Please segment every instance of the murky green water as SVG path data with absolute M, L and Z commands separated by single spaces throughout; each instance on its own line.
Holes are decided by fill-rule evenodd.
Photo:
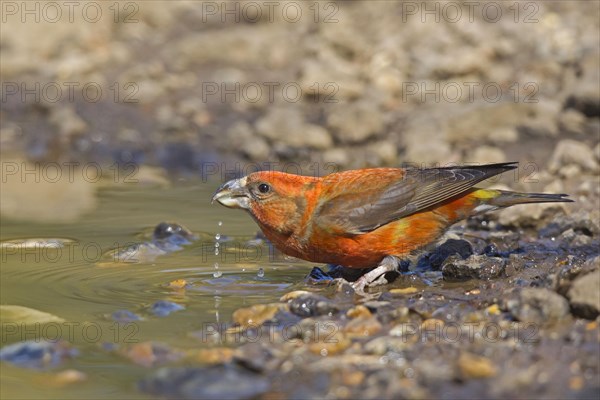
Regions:
M 27 238 L 65 238 L 75 240 L 61 249 L 3 249 L 1 264 L 1 304 L 24 306 L 58 316 L 67 322 L 48 325 L 33 323 L 25 327 L 17 321 L 2 320 L 2 346 L 24 340 L 39 340 L 45 336 L 71 341 L 80 354 L 49 373 L 73 368 L 88 375 L 86 380 L 57 388 L 50 384 L 48 373 L 18 368 L 2 362 L 1 382 L 1 398 L 145 398 L 136 389 L 137 380 L 152 370 L 138 366 L 116 352 L 107 350 L 107 346 L 121 346 L 149 340 L 163 342 L 180 349 L 194 349 L 209 345 L 189 333 L 201 330 L 210 324 L 230 321 L 232 311 L 240 307 L 276 300 L 285 292 L 304 286 L 303 279 L 311 267 L 308 263 L 271 257 L 266 246 L 249 246 L 245 243 L 252 238 L 258 229 L 249 216 L 242 212 L 210 204 L 210 197 L 218 183 L 183 183 L 172 188 L 133 187 L 120 186 L 98 191 L 98 207 L 72 224 L 24 223 L 3 218 L 0 240 Z M 123 248 L 132 243 L 148 240 L 154 227 L 162 221 L 173 221 L 184 225 L 198 235 L 199 240 L 179 251 L 160 256 L 154 260 L 136 263 L 107 263 L 100 255 L 114 248 Z M 183 310 L 162 318 L 152 315 L 146 307 L 159 300 L 168 300 L 186 306 Z M 112 312 L 124 309 L 131 311 L 145 318 L 132 324 L 117 324 L 111 317 Z M 219 256 L 214 256 L 214 235 L 218 232 L 233 239 L 222 244 Z M 182 278 L 189 283 L 185 290 L 174 290 L 167 283 Z M 213 277 L 215 261 L 223 275 L 217 279 Z M 256 276 L 260 267 L 264 268 L 264 278 Z

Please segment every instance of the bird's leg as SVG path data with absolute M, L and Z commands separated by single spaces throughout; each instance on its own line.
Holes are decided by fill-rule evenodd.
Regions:
M 388 272 L 397 271 L 399 264 L 399 259 L 393 256 L 387 256 L 380 262 L 379 266 L 363 275 L 356 281 L 352 283 L 352 286 L 357 293 L 364 293 L 364 288 L 366 287 L 387 284 L 388 282 L 385 278 L 385 274 Z

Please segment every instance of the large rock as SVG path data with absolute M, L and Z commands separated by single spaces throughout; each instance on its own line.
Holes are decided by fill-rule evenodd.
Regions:
M 505 307 L 518 321 L 539 324 L 551 324 L 559 321 L 569 314 L 569 305 L 566 299 L 555 292 L 551 290 L 543 288 L 526 288 L 516 292 L 512 297 L 505 301 Z
M 281 25 L 269 24 L 264 25 L 234 24 L 225 29 L 213 30 L 209 36 L 203 32 L 184 35 L 173 47 L 168 47 L 164 56 L 168 59 L 175 59 L 182 67 L 191 68 L 195 65 L 206 63 L 222 63 L 241 66 L 247 65 L 267 67 L 274 65 L 280 66 L 291 60 L 295 59 L 294 55 L 300 47 L 293 44 L 301 37 L 294 34 L 295 25 L 290 23 Z
M 449 280 L 480 279 L 487 280 L 499 277 L 503 274 L 505 267 L 505 263 L 504 259 L 497 257 L 490 257 L 482 255 L 473 255 L 464 261 L 460 256 L 454 255 L 447 258 L 442 265 L 442 272 L 444 279 Z
M 447 137 L 450 142 L 471 141 L 485 139 L 491 136 L 491 132 L 500 129 L 509 129 L 523 124 L 533 112 L 533 107 L 530 105 L 509 102 L 473 107 L 457 114 L 449 120 Z
M 324 128 L 320 126 L 308 123 L 304 119 L 304 117 L 297 107 L 274 107 L 270 109 L 266 115 L 257 121 L 255 126 L 257 133 L 273 142 L 278 142 L 295 148 L 308 147 L 318 149 L 325 149 L 330 147 L 333 143 L 328 131 Z
M 162 368 L 140 382 L 139 387 L 142 392 L 166 398 L 191 399 L 212 399 L 216 398 L 229 399 L 254 399 L 269 389 L 269 382 L 261 375 L 240 367 L 219 365 L 205 368 L 180 367 L 176 368 Z
M 29 163 L 19 159 L 5 159 L 3 163 L 3 181 L 0 193 L 0 215 L 4 218 L 36 222 L 62 222 L 75 221 L 85 213 L 95 209 L 97 202 L 95 194 L 102 176 L 102 171 L 98 163 L 79 163 L 67 164 L 51 163 L 47 164 L 37 163 Z
M 410 115 L 402 129 L 400 137 L 401 143 L 405 150 L 404 161 L 410 163 L 414 164 L 418 167 L 423 167 L 459 161 L 454 155 L 447 139 L 447 121 L 443 116 L 437 115 L 431 115 L 428 113 L 421 115 Z
M 223 141 L 222 146 L 230 150 L 238 149 L 251 160 L 261 161 L 267 159 L 270 152 L 269 147 L 265 139 L 254 134 L 253 130 L 249 123 L 242 121 L 236 123 L 227 130 L 226 141 Z
M 330 108 L 327 117 L 327 124 L 334 132 L 337 139 L 345 143 L 360 143 L 372 138 L 382 132 L 384 126 L 383 113 L 373 102 L 363 101 L 358 101 L 350 104 L 341 104 Z
M 571 307 L 573 314 L 579 317 L 590 319 L 595 319 L 600 313 L 600 270 L 597 270 L 589 274 L 578 277 L 573 283 L 567 294 L 570 301 Z
M 565 108 L 574 108 L 588 117 L 600 117 L 600 65 L 599 58 L 597 53 L 589 53 L 589 55 L 582 60 L 580 62 L 583 75 L 574 86 L 572 94 L 566 99 Z
M 570 165 L 578 166 L 582 170 L 590 172 L 596 172 L 600 169 L 592 148 L 585 143 L 579 141 L 568 139 L 564 139 L 557 144 L 553 154 L 549 163 L 549 169 L 554 172 L 559 172 Z
M 355 65 L 348 63 L 343 60 L 327 57 L 324 59 L 318 60 L 308 59 L 303 61 L 301 65 L 299 84 L 303 94 L 312 96 L 318 101 L 328 106 L 336 102 L 345 101 L 358 98 L 364 91 L 365 83 L 358 78 L 358 71 Z

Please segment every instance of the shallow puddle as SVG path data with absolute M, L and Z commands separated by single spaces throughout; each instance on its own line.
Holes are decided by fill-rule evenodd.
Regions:
M 74 223 L 24 223 L 3 218 L 1 234 L 1 305 L 16 307 L 2 319 L 2 347 L 23 340 L 60 339 L 73 343 L 79 354 L 57 368 L 41 371 L 18 368 L 6 363 L 2 364 L 1 385 L 3 398 L 144 398 L 136 388 L 136 382 L 150 371 L 133 363 L 118 352 L 116 348 L 151 340 L 165 343 L 183 351 L 210 345 L 190 333 L 200 331 L 211 324 L 230 322 L 232 311 L 243 306 L 274 301 L 287 291 L 305 287 L 304 278 L 310 270 L 311 264 L 274 255 L 265 244 L 253 239 L 258 229 L 249 216 L 210 203 L 210 198 L 217 184 L 188 182 L 170 188 L 132 187 L 106 188 L 98 192 L 98 207 Z M 176 222 L 190 229 L 199 239 L 177 250 L 150 259 L 115 259 L 108 255 L 137 243 L 150 242 L 154 226 L 164 221 Z M 88 378 L 75 384 L 52 384 L 56 373 L 65 369 L 73 369 L 84 373 Z M 152 313 L 151 306 L 160 299 L 185 307 L 160 318 Z M 58 317 L 54 322 L 35 322 L 36 314 L 26 320 L 18 318 L 23 306 Z M 125 309 L 142 319 L 131 322 L 116 322 L 113 313 Z M 219 256 L 213 253 L 216 232 L 221 234 Z M 220 277 L 214 278 L 215 262 L 219 264 Z M 44 238 L 35 242 L 19 240 Z

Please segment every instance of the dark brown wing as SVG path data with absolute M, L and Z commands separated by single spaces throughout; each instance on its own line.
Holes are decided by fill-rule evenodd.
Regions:
M 384 185 L 370 185 L 368 181 L 355 180 L 350 182 L 350 186 L 322 204 L 315 212 L 315 223 L 323 228 L 352 235 L 371 231 L 390 222 L 436 205 L 467 191 L 475 184 L 493 176 L 517 167 L 517 163 L 501 163 L 487 165 L 423 169 L 406 169 L 402 178 Z M 378 179 L 375 175 L 367 179 Z M 374 190 L 368 190 L 374 186 Z

